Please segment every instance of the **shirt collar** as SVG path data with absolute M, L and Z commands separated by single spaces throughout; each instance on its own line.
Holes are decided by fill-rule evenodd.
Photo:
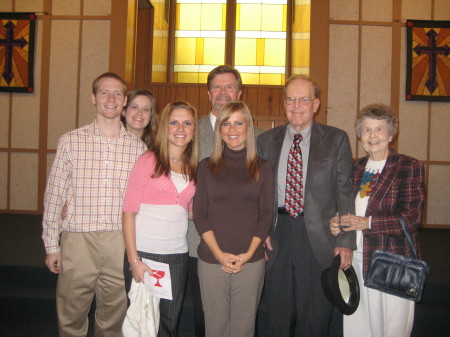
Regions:
M 212 112 L 210 112 L 209 117 L 210 117 L 210 121 L 212 126 L 212 128 L 214 131 L 215 125 L 217 118 Z
M 312 124 L 300 132 L 299 132 L 302 136 L 302 142 L 306 145 L 308 145 L 310 141 L 311 137 L 311 134 Z M 289 124 L 288 123 L 287 132 L 288 136 L 291 142 L 293 142 L 294 138 L 295 135 L 298 134 L 293 127 Z

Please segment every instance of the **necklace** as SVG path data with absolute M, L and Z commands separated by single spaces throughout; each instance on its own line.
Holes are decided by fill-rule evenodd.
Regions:
M 182 162 L 182 159 L 181 158 L 177 158 L 172 156 L 169 154 L 169 159 L 175 161 L 173 162 L 178 162 L 178 161 Z

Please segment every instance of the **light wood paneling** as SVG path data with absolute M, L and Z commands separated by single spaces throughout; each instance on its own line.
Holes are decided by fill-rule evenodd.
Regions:
M 330 2 L 330 19 L 335 20 L 359 20 L 359 0 L 334 0 Z
M 38 149 L 39 145 L 39 130 L 40 108 L 40 84 L 42 52 L 42 28 L 36 25 L 35 54 L 35 61 L 34 74 L 35 78 L 34 85 L 34 92 L 30 94 L 26 93 L 16 93 L 13 95 L 12 106 L 11 141 L 11 146 L 14 148 L 21 148 Z
M 0 11 L 3 12 L 11 12 L 13 9 L 13 0 L 3 0 L 1 1 L 0 2 Z
M 52 7 L 52 15 L 80 15 L 81 5 L 81 1 L 83 0 L 57 0 L 59 1 L 54 1 Z
M 383 21 L 387 22 L 392 21 L 392 0 L 362 0 L 362 21 Z M 382 8 L 382 10 L 379 9 Z
M 10 95 L 11 94 L 2 92 L 1 94 L 0 92 L 0 120 L 2 121 L 0 124 L 0 148 L 4 148 L 8 147 L 9 131 L 9 123 L 10 101 Z
M 430 145 L 430 161 L 450 161 L 450 144 L 449 140 L 450 122 L 450 113 L 448 104 L 441 104 L 437 103 L 432 105 L 431 110 L 431 122 Z M 450 187 L 446 189 L 449 191 Z
M 7 207 L 8 182 L 8 165 L 9 161 L 8 160 L 8 154 L 5 152 L 0 152 L 0 209 L 6 209 Z
M 44 0 L 15 0 L 15 11 L 18 12 L 42 12 L 44 7 Z
M 330 25 L 330 52 L 329 71 L 332 75 L 329 79 L 329 88 L 327 120 L 327 124 L 332 125 L 344 130 L 348 133 L 353 154 L 356 150 L 356 137 L 354 129 L 354 123 L 358 108 L 358 66 L 359 62 L 358 55 L 359 28 L 355 25 Z
M 91 101 L 92 87 L 92 83 L 95 78 L 109 69 L 110 25 L 110 20 L 84 20 L 82 30 L 81 61 L 80 77 L 79 90 L 80 94 L 79 103 L 79 122 L 78 126 L 82 126 L 91 123 L 94 117 L 95 110 Z
M 111 13 L 111 0 L 83 0 L 83 14 L 86 15 L 103 16 L 112 14 Z M 122 1 L 126 1 L 124 0 L 119 0 Z
M 361 33 L 361 78 L 360 105 L 363 107 L 368 104 L 380 102 L 381 103 L 390 104 L 391 100 L 391 77 L 392 37 L 391 33 L 392 27 L 367 26 L 363 26 Z
M 449 20 L 450 6 L 450 1 L 448 0 L 434 0 L 434 6 L 435 4 L 434 11 L 434 20 Z
M 51 61 L 49 91 L 47 148 L 51 149 L 55 149 L 59 138 L 65 133 L 76 128 L 77 94 L 79 47 L 79 32 L 80 20 L 53 20 L 52 25 L 50 63 Z
M 439 166 L 431 165 L 429 167 L 428 196 L 427 223 L 434 225 L 449 225 L 450 213 L 450 199 L 448 194 L 450 183 L 450 165 L 443 165 Z
M 38 153 L 11 153 L 11 184 L 10 207 L 14 210 L 30 210 L 34 211 L 38 209 L 38 158 Z
M 414 20 L 428 20 L 432 19 L 431 16 L 431 7 L 432 1 L 428 0 L 401 0 L 402 10 L 402 14 L 401 18 L 406 21 L 407 19 Z

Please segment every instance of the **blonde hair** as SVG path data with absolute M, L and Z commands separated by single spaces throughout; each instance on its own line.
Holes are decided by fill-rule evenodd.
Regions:
M 198 116 L 195 107 L 186 102 L 171 102 L 165 106 L 160 115 L 159 127 L 157 131 L 154 143 L 150 150 L 155 153 L 156 160 L 155 165 L 155 170 L 153 177 L 159 177 L 162 175 L 170 176 L 170 170 L 169 147 L 168 134 L 169 124 L 172 112 L 177 109 L 185 109 L 191 112 L 193 118 L 194 130 L 194 137 L 183 152 L 181 158 L 183 164 L 182 169 L 182 173 L 189 176 L 190 181 L 195 179 L 199 153 L 198 146 Z
M 212 153 L 210 158 L 209 167 L 214 174 L 218 174 L 219 171 L 224 168 L 223 159 L 223 152 L 226 145 L 221 136 L 221 125 L 228 120 L 233 113 L 238 112 L 242 112 L 245 121 L 247 126 L 247 136 L 245 145 L 247 152 L 246 163 L 246 167 L 249 174 L 255 181 L 259 181 L 259 161 L 256 150 L 255 132 L 251 113 L 247 105 L 241 101 L 230 101 L 221 108 L 217 117 L 214 132 L 214 143 Z

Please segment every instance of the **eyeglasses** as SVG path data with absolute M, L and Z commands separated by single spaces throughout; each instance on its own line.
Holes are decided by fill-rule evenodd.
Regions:
M 309 106 L 311 102 L 312 101 L 316 100 L 316 98 L 310 99 L 306 97 L 295 98 L 293 97 L 287 97 L 284 99 L 286 105 L 293 105 L 297 103 L 301 106 Z

